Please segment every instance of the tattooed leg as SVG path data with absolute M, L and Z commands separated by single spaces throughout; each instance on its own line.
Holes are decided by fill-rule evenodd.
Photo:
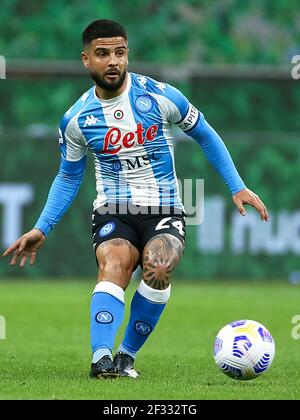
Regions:
M 143 278 L 146 284 L 153 289 L 164 290 L 169 286 L 171 273 L 179 261 L 183 253 L 184 247 L 183 243 L 179 239 L 172 235 L 168 234 L 162 234 L 154 237 L 149 241 L 144 250 L 143 257 Z

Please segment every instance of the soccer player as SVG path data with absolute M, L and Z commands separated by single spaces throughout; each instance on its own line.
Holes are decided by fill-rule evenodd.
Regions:
M 223 178 L 240 213 L 245 216 L 244 203 L 253 206 L 259 213 L 262 220 L 268 221 L 267 209 L 258 196 L 247 188 L 238 173 L 226 147 L 220 137 L 207 122 L 202 113 L 193 106 L 180 91 L 170 85 L 156 81 L 146 76 L 128 72 L 128 41 L 126 32 L 119 23 L 108 20 L 98 20 L 91 23 L 83 32 L 82 63 L 89 71 L 94 84 L 66 113 L 62 119 L 59 130 L 59 140 L 61 151 L 60 169 L 51 187 L 46 204 L 33 229 L 23 235 L 4 252 L 4 256 L 13 254 L 10 264 L 24 266 L 28 257 L 31 266 L 35 263 L 37 252 L 53 228 L 71 204 L 79 189 L 85 169 L 87 150 L 93 154 L 95 165 L 97 196 L 93 204 L 92 228 L 94 249 L 98 266 L 98 280 L 92 295 L 90 315 L 90 332 L 92 353 L 91 376 L 97 378 L 123 376 L 137 378 L 139 373 L 133 368 L 136 355 L 156 326 L 169 299 L 171 291 L 170 276 L 183 254 L 185 241 L 185 213 L 179 194 L 175 169 L 171 128 L 174 123 L 198 143 L 207 158 Z M 123 340 L 113 358 L 114 339 L 124 316 L 124 294 L 133 272 L 140 264 L 143 276 L 131 302 L 130 317 Z

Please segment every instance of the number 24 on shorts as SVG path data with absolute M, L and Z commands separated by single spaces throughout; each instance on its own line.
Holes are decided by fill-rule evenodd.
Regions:
M 176 228 L 182 236 L 184 236 L 184 232 L 183 225 L 182 221 L 178 220 L 172 222 L 171 224 L 171 226 L 168 222 L 173 218 L 169 217 L 165 217 L 167 218 L 163 218 L 157 225 L 155 229 L 155 230 L 159 230 L 169 228 L 172 226 Z

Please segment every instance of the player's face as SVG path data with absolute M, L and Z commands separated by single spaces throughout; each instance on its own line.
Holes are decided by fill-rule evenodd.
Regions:
M 128 59 L 128 49 L 126 40 L 122 37 L 113 37 L 111 38 L 98 38 L 93 40 L 89 46 L 82 53 L 82 59 L 85 67 L 89 68 L 91 76 L 97 85 L 102 89 L 113 92 L 119 90 L 122 86 L 126 78 Z

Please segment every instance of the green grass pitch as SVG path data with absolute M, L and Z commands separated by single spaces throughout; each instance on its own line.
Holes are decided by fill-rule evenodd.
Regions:
M 142 373 L 138 380 L 123 378 L 112 380 L 93 380 L 89 378 L 90 355 L 89 340 L 89 302 L 94 285 L 93 281 L 31 281 L 23 280 L 0 280 L 0 314 L 6 319 L 6 339 L 0 339 L 0 399 L 54 399 L 159 400 L 248 399 L 300 399 L 300 371 L 299 356 L 300 340 L 292 339 L 292 317 L 300 313 L 298 287 L 274 282 L 254 283 L 241 282 L 237 283 L 209 282 L 188 283 L 178 280 L 174 281 L 171 298 L 157 328 L 139 354 L 135 366 Z M 276 342 L 276 355 L 270 370 L 256 380 L 242 382 L 233 380 L 219 371 L 213 359 L 212 349 L 215 336 L 221 327 L 231 321 L 245 318 L 260 321 L 269 329 Z M 135 282 L 126 294 L 127 308 L 125 318 L 115 344 L 118 346 L 128 318 L 128 306 L 136 285 Z

